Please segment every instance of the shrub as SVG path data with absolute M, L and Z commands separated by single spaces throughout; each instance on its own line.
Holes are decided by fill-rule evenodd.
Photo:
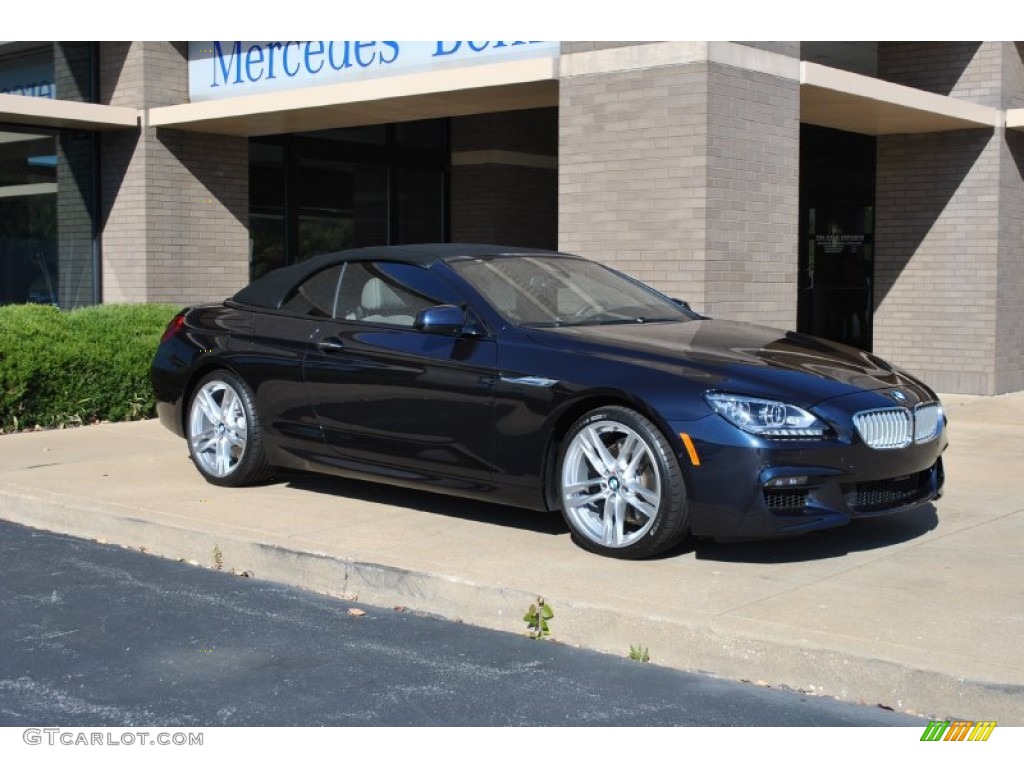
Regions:
M 116 421 L 146 418 L 154 415 L 154 400 L 149 378 L 150 363 L 162 331 L 180 306 L 161 304 L 103 305 L 65 312 L 51 306 L 35 305 L 0 306 L 0 430 L 22 429 L 36 426 L 57 427 L 106 420 Z

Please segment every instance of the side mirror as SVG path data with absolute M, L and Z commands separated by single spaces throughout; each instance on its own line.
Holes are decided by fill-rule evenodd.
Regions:
M 414 326 L 417 330 L 421 330 L 429 333 L 443 335 L 457 335 L 463 331 L 466 320 L 466 314 L 462 308 L 452 305 L 439 305 L 420 310 L 415 317 Z
M 687 301 L 677 298 L 671 298 L 671 301 L 681 308 L 690 313 L 697 319 L 708 319 L 707 317 L 693 310 Z

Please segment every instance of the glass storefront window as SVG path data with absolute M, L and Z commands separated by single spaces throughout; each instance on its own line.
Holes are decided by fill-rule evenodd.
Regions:
M 323 253 L 350 248 L 390 244 L 445 241 L 447 233 L 448 121 L 441 119 L 409 123 L 333 129 L 297 134 L 256 138 L 250 141 L 250 278 L 255 279 L 270 270 Z
M 443 230 L 444 206 L 444 174 L 438 171 L 415 169 L 398 169 L 397 207 L 397 230 L 394 242 L 398 244 L 406 244 L 428 242 L 437 242 Z
M 71 308 L 99 302 L 96 233 L 96 141 L 93 133 L 82 131 L 66 131 L 33 126 L 0 124 L 0 304 L 39 303 Z M 0 93 L 42 98 L 92 101 L 95 46 L 91 43 L 0 43 Z
M 56 249 L 57 197 L 56 170 L 56 140 L 53 134 L 15 130 L 0 131 L 0 303 L 58 303 L 58 266 Z
M 298 187 L 298 259 L 303 260 L 319 254 L 350 248 L 384 243 L 387 237 L 387 172 L 385 168 L 357 164 L 319 160 L 302 160 L 297 167 L 302 182 Z
M 0 126 L 0 304 L 19 303 L 42 303 L 71 308 L 98 302 L 95 273 L 92 182 L 91 171 L 93 143 L 90 135 L 66 135 L 44 129 Z
M 57 97 L 54 73 L 53 43 L 10 43 L 0 44 L 0 94 L 9 94 L 53 99 Z
M 250 142 L 249 149 L 250 183 L 250 277 L 255 279 L 272 270 L 286 265 L 285 242 L 286 244 L 284 150 L 281 146 Z

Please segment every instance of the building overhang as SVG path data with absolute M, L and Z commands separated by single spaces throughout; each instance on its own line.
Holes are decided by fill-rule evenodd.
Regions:
M 875 136 L 895 134 L 938 132 L 977 128 L 993 128 L 999 125 L 1002 115 L 1000 110 L 944 96 L 809 62 L 800 62 L 801 98 L 801 122 L 826 127 Z
M 1024 132 L 1024 108 L 1007 109 L 1006 116 L 1006 128 Z
M 139 123 L 139 110 L 132 108 L 8 94 L 0 94 L 0 123 L 64 129 L 75 129 L 101 131 L 118 130 L 137 127 Z
M 557 59 L 550 57 L 531 59 L 372 79 L 354 82 L 152 108 L 147 111 L 147 124 L 151 126 L 238 136 L 257 136 L 500 111 L 552 106 L 558 105 L 558 78 Z

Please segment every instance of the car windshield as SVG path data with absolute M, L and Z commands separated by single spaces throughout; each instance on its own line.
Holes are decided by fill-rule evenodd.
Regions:
M 635 281 L 596 263 L 580 259 L 546 256 L 498 256 L 455 261 L 450 266 L 467 281 L 498 311 L 510 322 L 527 327 L 550 327 L 681 321 L 693 319 L 692 315 L 670 299 Z

